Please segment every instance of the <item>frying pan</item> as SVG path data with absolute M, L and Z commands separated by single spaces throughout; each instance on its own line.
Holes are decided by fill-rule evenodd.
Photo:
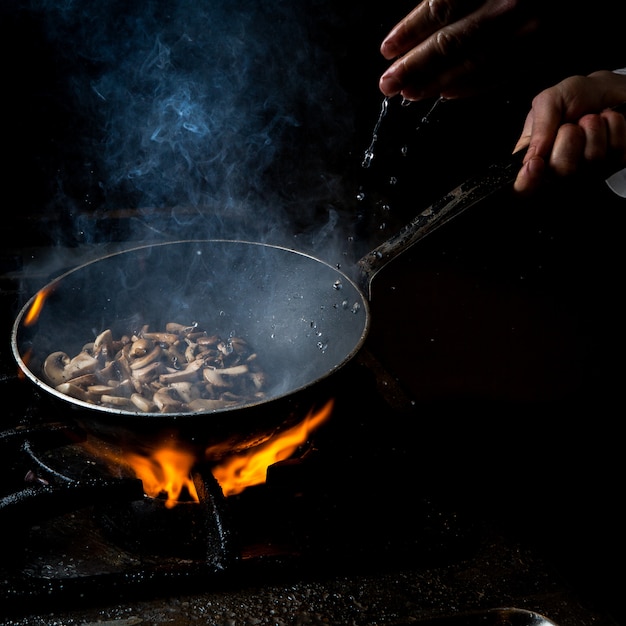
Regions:
M 324 381 L 348 363 L 361 348 L 369 332 L 371 287 L 374 276 L 391 261 L 431 231 L 513 180 L 521 162 L 520 152 L 488 167 L 486 171 L 456 188 L 420 214 L 393 237 L 364 256 L 359 262 L 356 280 L 322 260 L 296 250 L 262 243 L 236 240 L 188 240 L 146 245 L 106 256 L 79 266 L 57 277 L 26 302 L 14 322 L 11 340 L 13 354 L 25 376 L 48 396 L 75 409 L 90 421 L 135 426 L 140 422 L 154 426 L 162 421 L 201 424 L 220 438 L 242 431 L 251 441 L 260 410 L 270 414 L 269 423 L 275 425 L 290 411 L 276 405 L 281 401 L 292 402 L 294 397 Z M 186 324 L 195 323 L 222 336 L 236 335 L 245 338 L 257 352 L 270 382 L 264 397 L 244 404 L 198 413 L 152 413 L 96 405 L 65 395 L 46 383 L 41 373 L 45 356 L 60 350 L 72 356 L 107 327 L 118 337 L 147 325 L 154 330 L 163 329 L 169 321 Z M 28 315 L 40 293 L 47 295 L 36 322 L 28 323 Z

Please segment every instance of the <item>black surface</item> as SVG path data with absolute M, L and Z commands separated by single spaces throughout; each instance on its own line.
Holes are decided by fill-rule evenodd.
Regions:
M 370 403 L 355 412 L 349 401 L 342 408 L 358 427 L 331 439 L 343 445 L 328 467 L 351 477 L 348 485 L 333 482 L 324 531 L 307 526 L 299 538 L 323 567 L 303 571 L 289 561 L 285 580 L 281 563 L 237 580 L 222 593 L 203 587 L 203 576 L 162 577 L 174 593 L 163 597 L 149 579 L 112 580 L 128 598 L 94 598 L 93 580 L 81 580 L 61 598 L 69 618 L 83 621 L 136 615 L 158 624 L 177 610 L 182 622 L 210 614 L 215 623 L 228 623 L 229 615 L 268 616 L 277 606 L 301 619 L 394 623 L 471 608 L 517 603 L 539 611 L 543 606 L 559 624 L 623 623 L 623 455 L 619 429 L 624 379 L 623 233 L 625 206 L 600 183 L 581 179 L 546 187 L 537 197 L 523 201 L 501 193 L 431 236 L 375 279 L 372 307 L 374 323 L 367 347 L 414 401 L 408 411 L 382 421 Z M 368 249 L 483 165 L 511 148 L 530 100 L 523 89 L 444 106 L 432 126 L 415 130 L 428 106 L 392 107 L 381 128 L 376 157 L 370 170 L 359 168 L 380 108 L 378 40 L 396 18 L 381 19 L 345 5 L 337 20 L 320 18 L 320 30 L 338 49 L 337 73 L 343 86 L 336 107 L 338 144 L 300 172 L 325 190 L 313 202 L 318 212 L 298 212 L 303 188 L 295 184 L 285 197 L 300 236 L 317 233 L 310 220 L 318 216 L 328 231 L 330 207 L 340 213 L 337 241 L 356 234 L 353 253 Z M 88 142 L 91 120 L 75 102 L 69 78 L 74 75 L 75 50 L 48 38 L 42 17 L 9 2 L 3 26 L 4 59 L 15 98 L 7 98 L 9 123 L 7 193 L 14 219 L 1 230 L 2 250 L 0 384 L 11 384 L 13 406 L 28 405 L 34 392 L 27 386 L 12 387 L 16 369 L 9 352 L 9 334 L 20 302 L 31 295 L 30 285 L 48 279 L 46 269 L 26 286 L 14 279 L 39 251 L 60 239 L 67 247 L 137 236 L 136 216 L 108 221 L 106 211 L 128 207 L 129 198 L 107 193 L 98 176 L 85 175 L 97 150 Z M 422 548 L 409 511 L 415 497 L 422 513 L 446 512 L 439 522 L 460 521 L 490 532 L 464 544 L 453 531 L 434 553 L 439 562 L 421 557 L 406 570 L 365 567 L 372 533 L 389 524 L 400 532 L 391 535 L 401 550 Z M 144 225 L 140 235 L 166 237 L 196 230 L 168 213 L 157 234 Z M 293 143 L 273 175 L 289 172 L 300 154 Z M 13 50 L 29 44 L 28 66 L 13 63 Z M 207 206 L 208 220 L 224 226 L 220 211 Z M 24 416 L 4 412 L 3 430 Z M 55 617 L 28 618 L 22 623 L 47 624 L 59 618 Z M 318 138 L 318 127 L 307 127 L 299 139 Z M 357 533 L 343 514 L 359 512 Z M 346 38 L 345 23 L 358 17 L 358 27 Z M 323 471 L 311 490 L 331 482 Z M 31 591 L 36 598 L 50 590 L 41 584 Z M 256 232 L 262 221 L 255 213 L 249 228 Z M 337 194 L 332 182 L 336 174 L 344 178 Z M 27 599 L 19 598 L 18 611 L 30 610 Z M 80 65 L 80 77 L 97 68 Z M 377 552 L 385 558 L 385 539 Z

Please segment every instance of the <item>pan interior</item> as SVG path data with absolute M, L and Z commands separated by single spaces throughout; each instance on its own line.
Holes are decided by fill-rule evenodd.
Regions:
M 48 295 L 36 323 L 26 326 L 25 318 L 34 301 L 34 296 L 23 308 L 14 325 L 12 348 L 20 366 L 33 381 L 52 393 L 77 404 L 82 403 L 57 392 L 42 380 L 42 365 L 46 355 L 59 350 L 73 356 L 102 331 L 110 328 L 116 337 L 134 332 L 147 324 L 151 330 L 163 330 L 169 321 L 188 325 L 196 323 L 208 332 L 224 337 L 237 336 L 244 338 L 256 351 L 270 382 L 264 402 L 295 392 L 325 377 L 348 361 L 361 346 L 368 331 L 369 313 L 367 301 L 351 280 L 331 266 L 313 257 L 285 248 L 257 243 L 223 240 L 175 242 L 146 246 L 111 255 L 79 267 L 61 276 L 44 288 Z M 97 405 L 83 404 L 87 407 L 111 411 Z

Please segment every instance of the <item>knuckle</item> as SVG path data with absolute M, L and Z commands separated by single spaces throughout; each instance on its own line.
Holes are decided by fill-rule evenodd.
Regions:
M 454 12 L 452 4 L 449 0 L 428 0 L 428 13 L 430 21 L 435 25 L 444 26 L 450 23 L 452 17 Z
M 465 43 L 460 37 L 450 30 L 442 30 L 437 33 L 434 44 L 439 54 L 443 56 L 451 56 L 463 49 Z

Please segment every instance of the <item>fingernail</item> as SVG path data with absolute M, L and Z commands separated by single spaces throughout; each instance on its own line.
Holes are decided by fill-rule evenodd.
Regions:
M 380 51 L 383 57 L 387 59 L 394 58 L 396 56 L 395 47 L 385 40 L 382 43 L 380 47 Z
M 401 88 L 401 84 L 395 76 L 394 74 L 383 74 L 380 79 L 379 84 L 380 90 L 387 96 L 392 96 L 396 95 L 400 92 Z

